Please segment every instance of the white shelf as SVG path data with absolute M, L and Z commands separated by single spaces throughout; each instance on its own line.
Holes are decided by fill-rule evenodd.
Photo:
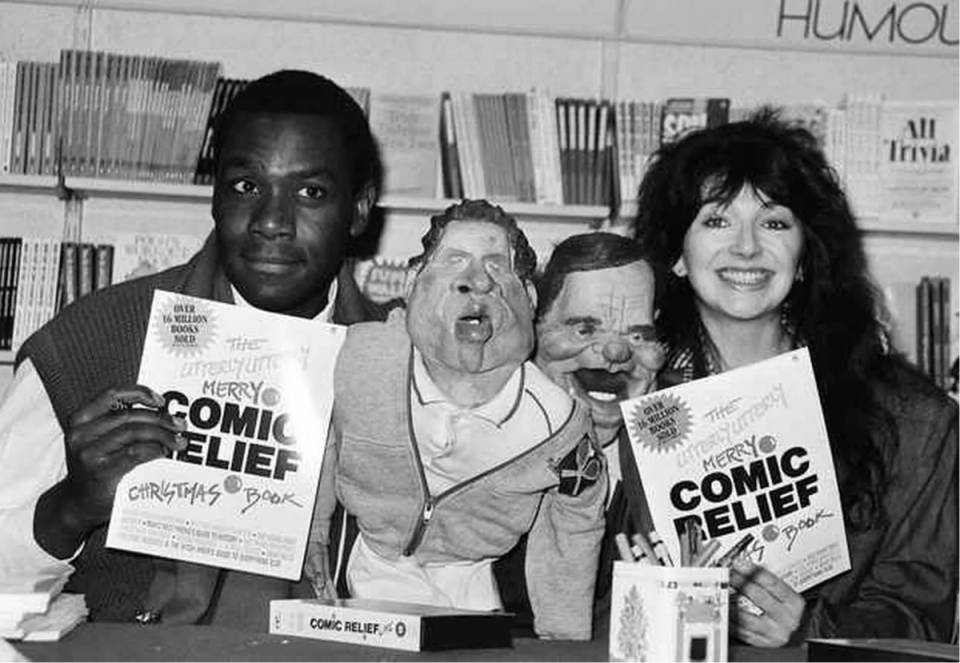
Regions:
M 65 182 L 65 187 L 76 191 L 84 198 L 96 197 L 113 198 L 174 199 L 186 202 L 209 202 L 212 196 L 212 186 L 166 183 L 112 179 L 106 179 L 75 177 L 66 177 Z
M 863 218 L 859 220 L 859 225 L 863 231 L 872 235 L 881 235 L 885 234 L 929 236 L 947 239 L 951 238 L 956 239 L 960 236 L 960 227 L 955 220 L 952 224 L 948 222 L 930 222 L 906 220 L 884 220 L 877 218 Z
M 212 195 L 212 187 L 208 185 L 174 184 L 139 181 L 74 177 L 67 177 L 64 182 L 66 187 L 77 192 L 84 198 L 132 198 L 152 200 L 173 200 L 185 202 L 208 203 Z M 521 220 L 572 221 L 603 221 L 610 215 L 606 206 L 563 205 L 541 205 L 519 202 L 499 202 L 505 211 Z M 380 200 L 379 206 L 388 211 L 436 214 L 457 201 L 448 199 L 409 198 L 386 195 Z M 0 189 L 56 193 L 56 178 L 52 176 L 2 175 L 0 179 Z
M 52 195 L 57 193 L 57 178 L 53 176 L 43 175 L 20 175 L 0 174 L 0 191 L 4 190 L 22 192 L 28 192 L 48 194 Z

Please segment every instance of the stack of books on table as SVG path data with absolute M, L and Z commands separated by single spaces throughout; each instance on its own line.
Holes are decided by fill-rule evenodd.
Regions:
M 7 581 L 0 584 L 0 637 L 11 640 L 42 641 L 55 641 L 85 620 L 88 612 L 83 595 L 66 593 L 61 591 L 70 575 L 71 567 L 54 566 L 28 579 Z

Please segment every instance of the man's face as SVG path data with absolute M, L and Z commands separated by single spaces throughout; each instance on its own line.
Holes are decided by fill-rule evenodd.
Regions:
M 574 272 L 567 275 L 560 293 L 537 325 L 538 348 L 536 362 L 553 381 L 590 405 L 598 437 L 603 444 L 615 435 L 622 422 L 619 401 L 644 394 L 651 388 L 657 370 L 664 364 L 664 351 L 656 339 L 654 324 L 654 278 L 652 270 L 646 262 L 639 261 L 618 267 Z
M 329 286 L 340 268 L 350 237 L 361 232 L 366 222 L 367 205 L 354 198 L 346 148 L 334 121 L 304 114 L 241 114 L 232 124 L 221 151 L 213 201 L 213 214 L 224 271 L 245 300 L 258 308 L 307 317 L 315 316 L 324 307 Z
M 408 301 L 407 327 L 413 343 L 427 361 L 441 364 L 447 369 L 467 376 L 501 368 L 515 368 L 530 356 L 534 342 L 532 289 L 523 283 L 514 271 L 511 247 L 505 230 L 493 223 L 481 221 L 452 221 L 446 227 L 432 255 L 416 277 Z

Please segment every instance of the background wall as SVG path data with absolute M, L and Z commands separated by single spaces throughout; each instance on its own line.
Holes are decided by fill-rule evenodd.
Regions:
M 671 96 L 727 96 L 735 106 L 763 101 L 790 103 L 820 100 L 837 105 L 849 92 L 875 92 L 892 99 L 956 99 L 958 95 L 957 0 L 935 3 L 906 0 L 484 0 L 351 0 L 238 0 L 229 3 L 215 0 L 0 1 L 0 59 L 58 60 L 61 47 L 221 61 L 224 76 L 251 78 L 281 67 L 309 68 L 328 75 L 344 85 L 366 86 L 376 90 L 436 93 L 446 90 L 481 92 L 522 91 L 537 85 L 558 95 L 637 99 L 664 99 Z M 956 226 L 942 233 L 871 231 L 867 240 L 874 272 L 890 294 L 907 293 L 922 274 L 944 274 L 953 279 L 953 357 L 957 354 L 958 235 Z M 84 202 L 84 234 L 162 227 L 165 231 L 204 234 L 211 227 L 207 202 L 121 200 L 102 195 Z M 63 225 L 63 205 L 50 195 L 0 191 L 0 232 L 12 233 L 46 224 L 55 233 Z M 402 259 L 416 250 L 427 212 L 392 210 L 380 253 Z M 525 222 L 536 246 L 548 249 L 555 236 L 586 229 L 587 220 Z M 8 366 L 0 368 L 0 388 L 5 382 Z

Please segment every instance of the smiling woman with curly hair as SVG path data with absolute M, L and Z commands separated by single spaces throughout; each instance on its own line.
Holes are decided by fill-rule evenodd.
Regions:
M 738 608 L 732 611 L 732 631 L 749 644 L 777 646 L 811 637 L 900 637 L 948 640 L 955 620 L 958 556 L 957 405 L 893 350 L 881 319 L 882 299 L 869 274 L 861 234 L 845 194 L 811 133 L 782 119 L 769 107 L 741 122 L 693 132 L 659 150 L 639 189 L 635 236 L 657 268 L 659 330 L 669 347 L 665 381 L 686 381 L 742 366 L 803 346 L 810 350 L 838 477 L 853 569 L 800 595 L 769 571 L 753 565 L 732 571 L 731 584 L 763 610 L 760 616 Z

